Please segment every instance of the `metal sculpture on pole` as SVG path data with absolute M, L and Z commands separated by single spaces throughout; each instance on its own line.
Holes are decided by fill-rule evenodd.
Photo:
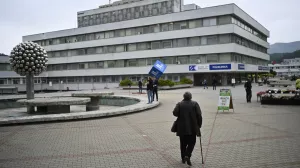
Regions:
M 37 76 L 46 70 L 47 66 L 48 58 L 46 50 L 36 43 L 32 42 L 23 42 L 14 47 L 10 55 L 10 64 L 13 70 L 18 74 L 22 76 L 26 76 L 26 85 L 27 99 L 34 99 L 34 76 Z M 34 107 L 27 107 L 27 112 L 34 112 Z

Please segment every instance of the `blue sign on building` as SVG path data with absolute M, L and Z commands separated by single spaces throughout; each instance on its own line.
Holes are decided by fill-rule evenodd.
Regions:
M 195 65 L 190 65 L 189 67 L 189 71 L 197 71 L 197 66 Z
M 245 70 L 245 65 L 243 64 L 238 64 L 238 70 Z
M 231 64 L 210 64 L 209 66 L 209 70 L 231 70 Z
M 167 67 L 167 66 L 158 60 L 157 60 L 154 65 L 149 72 L 149 75 L 156 78 L 157 79 L 159 79 L 163 74 Z

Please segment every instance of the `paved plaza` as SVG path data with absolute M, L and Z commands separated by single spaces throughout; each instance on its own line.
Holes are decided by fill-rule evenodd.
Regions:
M 160 106 L 150 110 L 132 114 L 108 118 L 88 120 L 25 125 L 9 126 L 0 127 L 0 168 L 7 168 L 66 168 L 71 167 L 94 168 L 112 168 L 116 167 L 125 168 L 167 168 L 171 167 L 184 168 L 189 166 L 181 164 L 179 145 L 179 138 L 169 131 L 175 117 L 171 114 L 175 104 L 181 100 L 183 92 L 190 91 L 193 95 L 193 99 L 199 102 L 203 114 L 202 140 L 205 165 L 201 165 L 201 153 L 198 139 L 191 159 L 194 167 L 205 167 L 209 168 L 224 167 L 233 168 L 250 167 L 283 168 L 300 167 L 300 106 L 274 106 L 260 105 L 256 100 L 255 93 L 267 88 L 254 86 L 252 104 L 246 103 L 245 92 L 242 85 L 232 89 L 235 112 L 217 112 L 218 91 L 208 90 L 199 87 L 188 89 L 165 91 L 159 93 Z M 111 90 L 117 94 L 129 95 L 131 91 Z

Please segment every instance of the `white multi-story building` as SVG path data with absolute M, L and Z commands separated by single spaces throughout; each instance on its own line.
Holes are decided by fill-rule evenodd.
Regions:
M 39 76 L 36 80 L 37 85 L 36 90 L 40 87 L 50 89 L 85 89 L 111 87 L 117 87 L 122 79 L 129 78 L 134 81 L 146 77 L 155 61 L 159 60 L 168 66 L 162 78 L 177 81 L 184 77 L 194 80 L 195 85 L 201 85 L 201 81 L 205 79 L 210 83 L 215 76 L 222 85 L 228 85 L 234 76 L 238 82 L 249 73 L 268 72 L 267 62 L 270 60 L 267 54 L 269 31 L 235 4 L 231 4 L 202 8 L 194 4 L 184 5 L 182 0 L 122 0 L 90 10 L 78 12 L 78 28 L 57 31 L 24 36 L 22 41 L 33 41 L 41 45 L 47 50 L 49 57 L 49 65 L 47 71 Z
M 297 58 L 293 59 L 284 59 L 281 64 L 269 64 L 270 69 L 272 69 L 277 72 L 277 76 L 300 76 L 300 58 Z

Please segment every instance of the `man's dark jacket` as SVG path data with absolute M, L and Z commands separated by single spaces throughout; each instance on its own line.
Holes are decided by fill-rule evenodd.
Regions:
M 190 135 L 195 135 L 200 136 L 200 129 L 202 125 L 202 119 L 201 110 L 199 105 L 197 102 L 190 100 L 184 100 L 178 103 L 173 111 L 173 115 L 177 117 L 177 136 Z

